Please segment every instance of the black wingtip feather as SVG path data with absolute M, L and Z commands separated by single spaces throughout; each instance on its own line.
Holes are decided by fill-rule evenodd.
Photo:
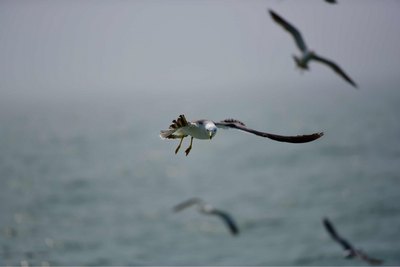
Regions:
M 274 20 L 278 22 L 282 22 L 283 20 L 279 15 L 272 10 L 270 9 L 268 9 L 268 11 L 271 16 Z

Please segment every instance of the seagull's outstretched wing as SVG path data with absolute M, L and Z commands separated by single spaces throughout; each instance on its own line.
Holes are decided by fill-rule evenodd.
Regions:
M 328 66 L 339 75 L 348 82 L 356 88 L 357 88 L 357 84 L 339 67 L 336 63 L 332 61 L 315 54 L 314 52 L 311 57 L 311 59 L 319 62 L 324 64 Z
M 220 128 L 233 128 L 264 137 L 277 141 L 281 142 L 296 143 L 304 143 L 313 141 L 319 138 L 325 134 L 323 132 L 310 134 L 310 135 L 285 136 L 273 134 L 265 132 L 263 132 L 248 128 L 245 124 L 240 121 L 233 119 L 227 119 L 219 122 L 216 122 L 215 125 Z
M 354 252 L 354 248 L 353 247 L 348 241 L 344 239 L 339 235 L 334 227 L 327 217 L 322 220 L 325 228 L 332 238 L 334 240 L 340 244 L 345 250 L 350 251 L 348 252 Z M 352 254 L 354 253 L 350 253 Z
M 336 0 L 324 0 L 327 2 L 332 4 L 336 4 L 337 3 Z
M 239 234 L 239 230 L 235 222 L 231 216 L 227 213 L 216 209 L 214 209 L 211 211 L 207 213 L 211 214 L 216 215 L 220 217 L 228 227 L 230 231 L 233 235 L 235 235 Z
M 357 250 L 357 255 L 358 257 L 366 262 L 371 265 L 382 265 L 384 261 L 379 259 L 369 257 L 368 255 L 363 252 L 359 250 Z
M 202 204 L 204 203 L 202 199 L 194 197 L 195 198 L 191 198 L 181 203 L 180 203 L 173 207 L 173 211 L 178 212 L 184 209 L 194 205 Z
M 269 9 L 269 12 L 273 20 L 280 25 L 290 33 L 293 37 L 298 47 L 302 52 L 306 52 L 307 48 L 307 47 L 303 38 L 301 34 L 296 28 L 286 21 L 281 17 L 273 11 Z

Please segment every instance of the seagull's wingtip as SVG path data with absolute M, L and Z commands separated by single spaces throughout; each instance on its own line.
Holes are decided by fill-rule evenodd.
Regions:
M 278 17 L 277 16 L 277 15 L 272 9 L 268 9 L 270 15 L 274 18 Z
M 325 216 L 325 217 L 322 218 L 322 221 L 325 226 L 326 226 L 331 223 L 330 222 L 329 218 Z
M 185 207 L 182 206 L 182 202 L 181 204 L 178 204 L 173 207 L 172 206 L 172 211 L 175 213 L 179 212 Z
M 174 213 L 181 211 L 176 207 L 173 207 L 172 210 Z

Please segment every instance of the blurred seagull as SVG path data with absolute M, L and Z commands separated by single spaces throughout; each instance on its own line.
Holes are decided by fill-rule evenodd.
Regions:
M 182 210 L 191 206 L 196 205 L 200 213 L 208 215 L 215 215 L 221 218 L 226 225 L 229 229 L 232 235 L 236 235 L 239 234 L 239 230 L 235 222 L 231 216 L 227 213 L 223 211 L 214 208 L 210 205 L 204 202 L 202 199 L 198 198 L 191 198 L 175 206 L 173 209 L 176 213 Z
M 371 258 L 362 251 L 354 248 L 348 241 L 340 236 L 336 231 L 332 224 L 329 220 L 328 218 L 324 218 L 323 221 L 324 226 L 327 232 L 329 233 L 333 240 L 334 240 L 342 246 L 344 250 L 348 252 L 348 255 L 344 258 L 351 259 L 357 257 L 371 265 L 380 265 L 384 262 L 382 260 Z
M 334 62 L 328 59 L 322 57 L 318 55 L 313 51 L 308 50 L 305 42 L 300 32 L 293 26 L 273 11 L 269 9 L 269 12 L 273 20 L 280 25 L 292 35 L 298 47 L 301 51 L 302 55 L 300 58 L 294 55 L 292 55 L 297 65 L 300 69 L 308 70 L 309 69 L 308 65 L 309 61 L 313 60 L 324 64 L 328 66 L 339 75 L 348 82 L 356 88 L 357 88 L 357 84 Z
M 336 4 L 337 3 L 336 0 L 324 0 L 327 2 L 332 4 Z
M 198 120 L 191 122 L 187 121 L 184 115 L 180 115 L 176 120 L 173 120 L 168 130 L 162 130 L 159 136 L 163 139 L 175 139 L 179 138 L 180 140 L 179 144 L 175 151 L 175 155 L 179 150 L 184 138 L 190 135 L 191 138 L 189 147 L 185 150 L 186 156 L 187 156 L 192 148 L 193 140 L 194 138 L 199 139 L 211 139 L 216 135 L 218 127 L 226 129 L 233 128 L 277 141 L 281 142 L 296 143 L 304 143 L 313 141 L 323 136 L 324 132 L 310 134 L 310 135 L 285 136 L 272 134 L 251 129 L 246 127 L 246 126 L 243 122 L 233 119 L 226 119 L 219 122 L 214 122 L 210 120 Z

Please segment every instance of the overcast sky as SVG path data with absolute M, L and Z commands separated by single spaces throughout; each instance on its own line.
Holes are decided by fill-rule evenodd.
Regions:
M 304 81 L 323 81 L 341 88 L 352 89 L 349 85 L 325 67 L 313 64 L 311 72 L 301 75 L 295 68 L 291 55 L 298 52 L 291 37 L 272 21 L 266 11 L 270 7 L 300 29 L 310 48 L 339 63 L 352 78 L 363 88 L 368 88 L 368 84 L 391 83 L 399 83 L 400 57 L 400 0 L 338 0 L 339 4 L 331 5 L 321 0 L 275 0 L 267 1 L 201 0 L 108 1 L 102 0 L 80 1 L 3 1 L 0 5 L 0 96 L 3 100 L 22 98 L 76 94 L 94 94 L 108 92 L 121 95 L 146 91 L 172 90 L 178 92 L 187 88 L 211 90 L 233 86 L 248 88 L 281 83 L 300 83 Z

